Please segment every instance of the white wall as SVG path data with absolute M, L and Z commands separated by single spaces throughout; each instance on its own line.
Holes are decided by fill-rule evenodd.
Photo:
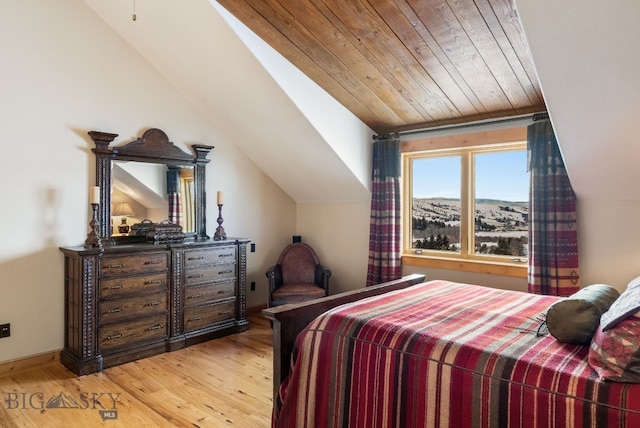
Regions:
M 605 283 L 623 291 L 631 280 L 640 275 L 640 225 L 637 220 L 640 216 L 640 201 L 634 200 L 613 200 L 603 201 L 578 199 L 577 211 L 579 227 L 578 231 L 581 284 L 583 286 L 595 283 Z
M 313 247 L 322 263 L 332 270 L 332 276 L 330 280 L 330 294 L 334 294 L 363 287 L 366 285 L 368 254 L 370 211 L 370 202 L 355 202 L 353 203 L 329 203 L 321 204 L 307 203 L 298 205 L 297 225 L 298 235 L 302 236 L 302 241 Z
M 114 33 L 80 0 L 45 2 L 33 0 L 8 0 L 0 2 L 0 52 L 2 59 L 0 70 L 0 146 L 3 162 L 0 175 L 3 184 L 0 223 L 3 227 L 0 245 L 0 323 L 11 323 L 11 337 L 0 339 L 0 363 L 63 348 L 63 258 L 58 246 L 81 245 L 87 234 L 89 217 L 88 188 L 95 180 L 95 163 L 87 131 L 95 130 L 118 133 L 117 143 L 139 136 L 146 127 L 160 127 L 178 145 L 196 143 L 214 145 L 207 172 L 206 192 L 215 197 L 216 190 L 225 190 L 224 225 L 229 236 L 249 237 L 256 243 L 257 252 L 248 254 L 248 283 L 256 280 L 258 291 L 248 293 L 248 307 L 266 302 L 266 279 L 263 272 L 273 257 L 271 247 L 296 232 L 296 206 L 294 201 L 210 125 L 209 121 L 145 61 Z M 207 214 L 209 235 L 213 234 L 217 212 L 215 205 L 209 204 Z

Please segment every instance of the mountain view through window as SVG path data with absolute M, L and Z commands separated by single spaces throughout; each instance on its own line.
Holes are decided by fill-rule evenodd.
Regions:
M 529 177 L 526 164 L 527 159 L 526 150 L 471 152 L 463 154 L 414 158 L 412 162 L 412 248 L 417 249 L 443 251 L 461 253 L 462 239 L 468 238 L 468 254 L 507 256 L 518 258 L 527 256 L 528 226 L 528 197 Z M 469 214 L 465 216 L 462 209 L 469 204 Z M 464 195 L 469 195 L 467 201 L 463 204 Z

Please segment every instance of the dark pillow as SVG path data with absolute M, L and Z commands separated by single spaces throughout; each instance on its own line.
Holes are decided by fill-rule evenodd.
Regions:
M 608 285 L 602 284 L 594 284 L 583 288 L 570 296 L 553 304 L 547 312 L 546 320 L 549 333 L 562 343 L 589 344 L 600 323 L 600 318 L 609 308 L 620 295 L 616 289 Z
M 599 327 L 594 336 L 589 350 L 588 363 L 598 374 L 601 380 L 640 383 L 640 319 L 635 315 L 630 315 L 605 332 Z

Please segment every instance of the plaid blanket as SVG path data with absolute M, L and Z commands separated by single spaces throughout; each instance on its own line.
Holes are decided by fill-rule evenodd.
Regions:
M 546 311 L 558 298 L 442 281 L 433 281 L 338 307 L 317 318 L 298 336 L 292 359 L 292 372 L 282 385 L 274 410 L 273 426 L 282 427 L 546 427 L 640 427 L 640 385 L 602 382 L 587 363 L 588 346 L 561 344 L 540 329 Z

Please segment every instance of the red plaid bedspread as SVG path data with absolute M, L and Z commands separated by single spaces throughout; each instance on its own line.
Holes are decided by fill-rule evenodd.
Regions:
M 298 336 L 293 356 L 292 374 L 283 383 L 274 411 L 274 427 L 462 427 L 640 427 L 640 384 L 602 383 L 587 362 L 588 346 L 560 344 L 550 335 L 537 333 L 545 312 L 558 298 L 442 281 L 433 281 L 333 309 L 315 320 Z

